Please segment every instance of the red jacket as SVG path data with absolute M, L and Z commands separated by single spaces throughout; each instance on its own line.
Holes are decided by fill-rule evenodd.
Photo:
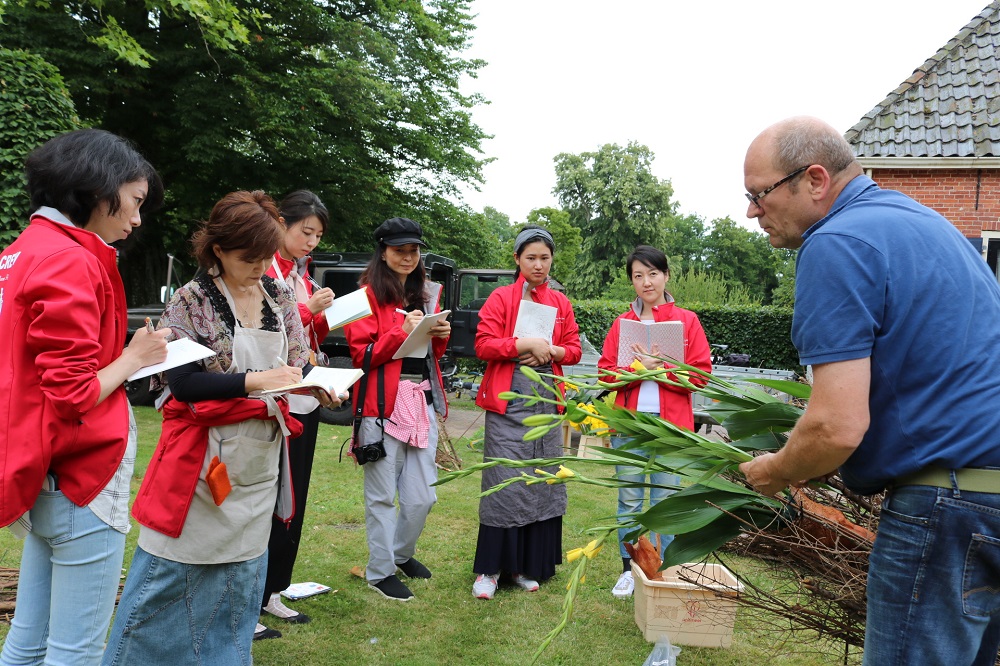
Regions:
M 304 303 L 297 303 L 304 330 L 312 326 L 312 333 L 307 335 L 310 347 L 314 352 L 319 350 L 319 345 L 326 337 L 330 331 L 326 316 L 322 313 L 314 315 Z M 287 260 L 281 257 L 280 253 L 276 252 L 274 258 L 280 268 L 281 274 L 276 274 L 272 265 L 265 273 L 283 282 L 289 273 L 295 267 L 296 262 L 292 260 Z M 314 292 L 314 287 L 308 279 L 302 279 L 307 292 L 311 297 Z M 308 276 L 308 266 L 312 261 L 312 257 L 305 257 L 304 275 Z
M 33 505 L 48 471 L 57 475 L 60 490 L 79 507 L 89 504 L 113 476 L 124 455 L 128 430 L 128 407 L 124 389 L 120 387 L 97 405 L 101 388 L 96 373 L 120 356 L 126 341 L 126 305 L 123 285 L 117 267 L 117 253 L 96 234 L 34 214 L 29 225 L 0 256 L 0 525 L 9 525 Z
M 179 402 L 172 397 L 162 406 L 163 422 L 158 445 L 147 469 L 132 509 L 132 515 L 141 524 L 174 538 L 180 535 L 198 484 L 208 445 L 209 427 L 237 423 L 253 418 L 266 420 L 275 418 L 268 415 L 268 405 L 261 400 L 244 398 L 199 401 L 192 403 Z M 277 400 L 292 438 L 299 437 L 303 431 L 303 425 L 289 414 L 287 400 Z
M 662 305 L 653 307 L 654 320 L 658 322 L 671 321 L 681 321 L 684 325 L 684 360 L 686 364 L 694 366 L 706 372 L 712 372 L 710 346 L 696 313 L 677 307 L 672 301 Z M 694 426 L 691 391 L 661 383 L 658 385 L 660 401 L 660 417 L 674 424 L 691 430 Z M 640 320 L 635 308 L 641 309 L 642 303 L 637 300 L 631 309 L 617 317 L 605 339 L 601 357 L 598 363 L 599 368 L 615 372 L 629 369 L 617 365 L 620 323 L 621 319 Z M 635 411 L 638 403 L 640 381 L 617 390 L 616 405 Z M 691 382 L 697 385 L 706 383 L 703 377 L 692 377 Z
M 366 346 L 374 342 L 363 409 L 363 416 L 378 416 L 377 373 L 379 366 L 384 366 L 385 416 L 393 414 L 403 360 L 391 358 L 408 335 L 401 329 L 405 316 L 395 311 L 402 307 L 401 303 L 378 303 L 370 286 L 366 291 L 373 314 L 345 326 L 345 334 L 354 366 L 362 369 Z M 433 363 L 436 377 L 431 379 L 440 387 L 444 387 L 438 360 L 445 353 L 448 338 L 432 338 Z M 432 313 L 439 312 L 440 288 L 434 283 L 437 293 L 433 298 Z M 353 404 L 359 384 L 351 389 Z
M 515 282 L 511 285 L 498 288 L 491 293 L 479 313 L 480 320 L 475 339 L 475 348 L 477 357 L 488 362 L 476 401 L 481 408 L 501 414 L 506 412 L 507 402 L 498 398 L 498 394 L 510 389 L 514 371 L 518 367 L 516 343 L 513 333 L 525 282 L 523 275 L 519 273 Z M 579 362 L 582 355 L 578 329 L 571 304 L 565 295 L 550 289 L 547 282 L 531 291 L 531 297 L 534 302 L 557 307 L 557 313 L 553 336 L 553 345 L 565 348 L 565 354 L 561 361 L 552 363 L 553 373 L 562 376 L 562 365 L 573 365 Z

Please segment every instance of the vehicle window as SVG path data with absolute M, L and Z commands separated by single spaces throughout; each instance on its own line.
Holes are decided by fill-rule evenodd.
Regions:
M 459 309 L 468 310 L 477 310 L 481 308 L 490 294 L 497 288 L 511 284 L 514 280 L 514 275 L 487 275 L 465 274 L 461 276 L 459 288 Z

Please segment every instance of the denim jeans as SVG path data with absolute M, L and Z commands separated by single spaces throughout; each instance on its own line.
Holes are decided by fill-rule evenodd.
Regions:
M 883 503 L 878 532 L 870 560 L 867 591 L 867 617 L 864 658 L 864 666 L 901 666 L 915 664 L 946 664 L 950 666 L 994 666 L 1000 644 L 1000 494 L 963 492 L 926 486 L 903 486 L 888 493 Z
M 125 535 L 113 529 L 96 516 L 90 508 L 76 506 L 59 491 L 42 491 L 31 510 L 32 530 L 25 539 L 18 583 L 15 614 L 0 657 L 2 666 L 34 664 L 96 665 L 100 662 L 118 587 L 125 546 Z
M 267 554 L 241 562 L 214 564 L 185 564 L 154 556 L 137 546 L 128 574 L 102 664 L 118 666 L 248 666 L 252 663 L 251 648 L 254 630 L 261 611 L 260 603 L 266 572 Z
M 616 469 L 616 477 L 621 480 L 633 482 L 645 482 L 667 486 L 675 486 L 681 482 L 679 476 L 662 472 L 644 475 L 641 467 L 618 465 Z M 617 515 L 640 513 L 644 510 L 647 492 L 646 488 L 619 488 Z M 648 488 L 648 506 L 651 507 L 675 491 L 666 487 Z M 649 533 L 649 540 L 657 547 L 657 538 L 659 538 L 661 553 L 673 539 L 673 535 Z M 625 536 L 632 530 L 624 528 L 619 528 L 619 542 L 621 557 L 626 558 L 630 557 L 624 546 Z M 611 436 L 611 444 L 614 449 L 626 448 L 631 439 L 626 437 Z

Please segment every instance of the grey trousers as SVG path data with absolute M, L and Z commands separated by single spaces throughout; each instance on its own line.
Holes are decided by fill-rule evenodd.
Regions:
M 384 438 L 386 458 L 363 465 L 365 514 L 369 558 L 366 569 L 366 580 L 376 583 L 396 573 L 397 564 L 405 562 L 413 556 L 418 538 L 423 530 L 427 516 L 436 501 L 436 491 L 429 485 L 438 479 L 435 462 L 438 434 L 437 418 L 432 406 L 427 405 L 430 424 L 428 447 L 423 449 L 411 446 L 386 434 Z M 367 443 L 378 441 L 382 433 L 374 417 L 365 417 L 362 426 L 363 441 Z M 398 512 L 395 504 L 398 497 Z

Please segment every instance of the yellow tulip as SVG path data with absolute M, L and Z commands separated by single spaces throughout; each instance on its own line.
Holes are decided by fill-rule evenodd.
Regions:
M 568 551 L 567 550 L 566 557 L 568 563 L 572 562 L 580 558 L 584 553 L 584 548 L 576 548 Z

